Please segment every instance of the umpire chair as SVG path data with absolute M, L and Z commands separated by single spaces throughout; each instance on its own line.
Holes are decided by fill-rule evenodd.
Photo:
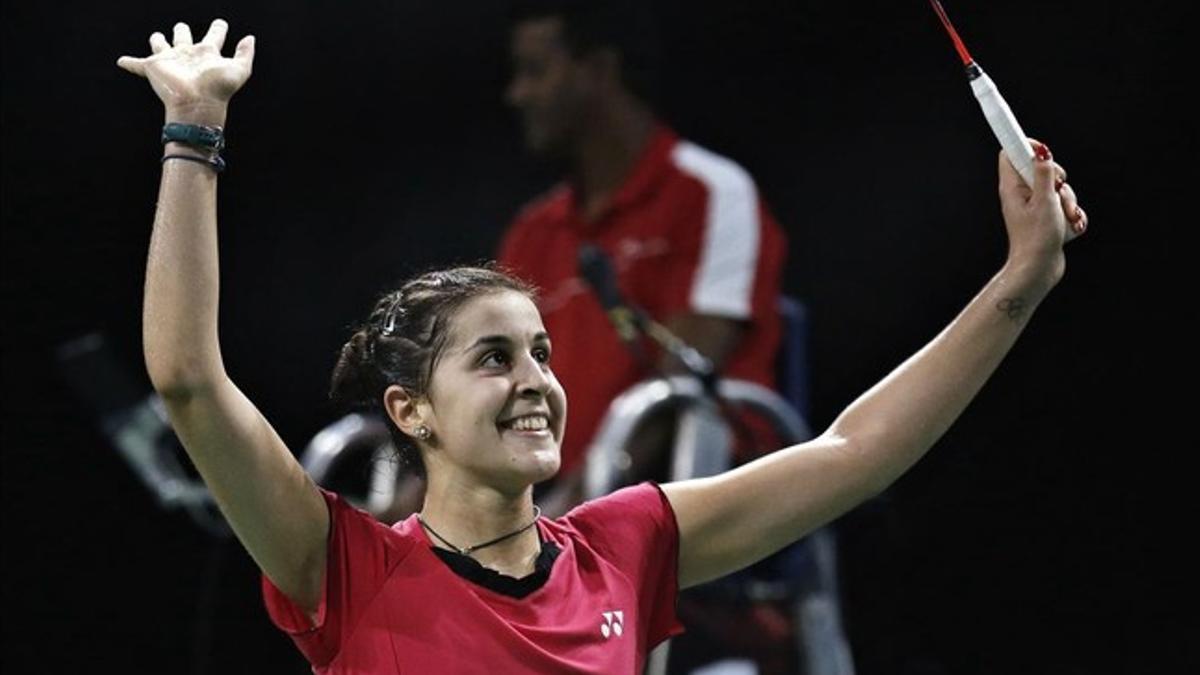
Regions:
M 705 654 L 671 655 L 672 645 L 688 634 L 659 646 L 650 656 L 646 675 L 686 673 L 710 675 L 770 672 L 786 672 L 801 675 L 854 675 L 851 653 L 842 625 L 838 585 L 836 538 L 828 525 L 748 568 L 684 592 L 702 608 L 720 608 L 725 622 L 693 614 L 688 629 L 700 634 L 680 650 Z M 748 412 L 770 422 L 782 447 L 808 441 L 813 435 L 804 415 L 808 408 L 807 314 L 802 302 L 783 296 L 778 304 L 785 335 L 777 366 L 778 392 L 750 382 L 727 379 L 717 382 L 718 407 L 695 376 L 677 376 L 647 380 L 631 387 L 612 402 L 587 453 L 585 497 L 589 499 L 605 495 L 622 486 L 622 477 L 631 461 L 625 450 L 641 422 L 667 409 L 676 410 L 677 427 L 670 462 L 670 481 L 718 474 L 734 467 L 734 436 L 725 408 Z M 728 635 L 749 626 L 757 632 L 774 634 L 757 637 L 758 644 L 773 643 L 768 651 L 786 654 L 765 667 L 753 657 L 755 640 L 731 640 Z M 766 611 L 785 614 L 784 621 L 774 620 L 775 631 L 753 628 Z M 756 626 L 772 626 L 771 620 L 762 620 Z

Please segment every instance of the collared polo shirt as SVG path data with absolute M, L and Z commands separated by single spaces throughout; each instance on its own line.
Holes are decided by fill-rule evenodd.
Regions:
M 694 314 L 745 321 L 745 334 L 723 369 L 722 376 L 774 387 L 774 362 L 782 334 L 777 308 L 787 244 L 783 233 L 761 198 L 750 175 L 735 162 L 678 137 L 669 127 L 658 126 L 629 175 L 597 219 L 584 219 L 573 186 L 564 182 L 523 209 L 505 234 L 498 257 L 503 266 L 540 289 L 539 310 L 555 348 L 551 366 L 568 395 L 568 422 L 562 446 L 562 473 L 580 468 L 588 446 L 612 400 L 628 388 L 652 375 L 620 340 L 598 300 L 578 272 L 578 250 L 584 243 L 598 246 L 612 260 L 622 296 L 661 323 L 679 315 Z

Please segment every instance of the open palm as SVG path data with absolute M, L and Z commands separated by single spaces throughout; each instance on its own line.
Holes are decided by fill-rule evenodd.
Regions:
M 219 19 L 213 21 L 207 33 L 200 42 L 194 44 L 190 28 L 184 23 L 175 24 L 172 45 L 161 32 L 155 32 L 150 37 L 151 56 L 141 58 L 122 56 L 116 64 L 129 72 L 148 78 L 155 92 L 168 108 L 198 104 L 226 103 L 250 76 L 254 57 L 254 36 L 246 36 L 238 43 L 233 58 L 226 58 L 221 55 L 228 29 L 226 21 Z

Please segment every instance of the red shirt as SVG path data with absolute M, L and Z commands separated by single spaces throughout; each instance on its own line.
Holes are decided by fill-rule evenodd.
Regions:
M 559 520 L 540 519 L 537 524 L 540 537 L 561 549 L 543 586 L 519 600 L 458 577 L 432 550 L 431 542 L 414 515 L 390 528 L 332 493 L 323 491 L 330 510 L 331 524 L 326 575 L 316 626 L 263 575 L 264 600 L 273 623 L 288 633 L 318 674 L 335 675 L 461 673 L 466 674 L 639 673 L 651 648 L 683 630 L 675 617 L 678 531 L 669 503 L 655 485 L 643 483 L 581 505 Z
M 499 254 L 500 262 L 540 290 L 539 309 L 555 348 L 552 368 L 568 394 L 568 424 L 562 446 L 562 473 L 581 467 L 585 452 L 611 401 L 627 388 L 651 376 L 626 349 L 588 286 L 577 274 L 577 252 L 582 243 L 596 244 L 611 258 L 624 300 L 640 307 L 661 324 L 676 315 L 691 313 L 747 321 L 747 332 L 721 372 L 723 376 L 774 387 L 774 362 L 781 335 L 777 306 L 786 247 L 785 236 L 759 197 L 751 176 L 732 161 L 677 137 L 670 129 L 658 127 L 636 165 L 603 214 L 593 222 L 584 221 L 572 186 L 564 183 L 522 210 L 505 235 Z

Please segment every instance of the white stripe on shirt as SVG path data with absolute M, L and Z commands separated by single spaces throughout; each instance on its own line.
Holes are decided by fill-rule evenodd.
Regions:
M 673 162 L 682 171 L 700 181 L 708 190 L 707 216 L 698 266 L 691 290 L 690 303 L 695 313 L 741 319 L 750 318 L 753 287 L 759 249 L 760 231 L 758 200 L 755 186 L 749 174 L 735 162 L 687 141 L 679 141 L 672 153 Z

